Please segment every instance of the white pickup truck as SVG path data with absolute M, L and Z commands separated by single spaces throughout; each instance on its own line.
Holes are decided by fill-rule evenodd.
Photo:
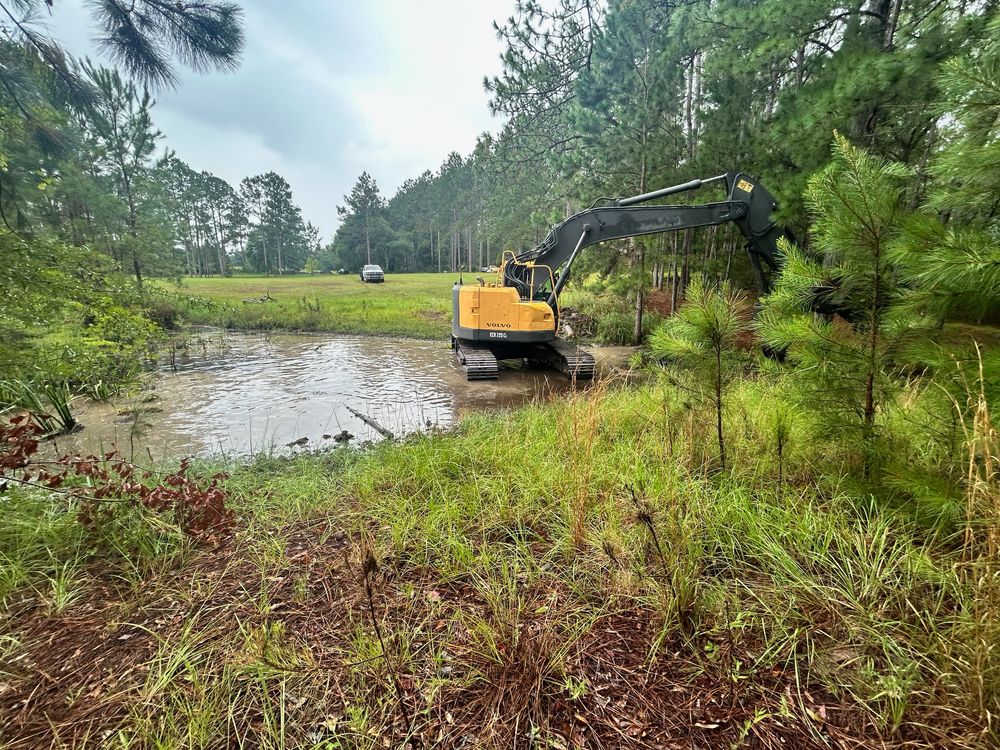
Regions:
M 361 280 L 367 283 L 380 283 L 384 282 L 384 272 L 380 266 L 372 264 L 364 265 L 359 274 Z

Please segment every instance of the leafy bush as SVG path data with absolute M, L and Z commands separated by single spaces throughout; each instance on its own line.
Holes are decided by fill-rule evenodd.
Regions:
M 53 240 L 38 238 L 25 240 L 8 233 L 0 233 L 0 265 L 8 269 L 0 278 L 0 294 L 6 299 L 0 314 L 0 379 L 36 385 L 58 384 L 78 388 L 99 382 L 109 385 L 130 381 L 136 374 L 140 364 L 162 333 L 161 327 L 147 314 L 146 298 L 129 281 L 116 272 L 107 257 L 84 248 L 71 247 Z M 161 308 L 162 317 L 171 317 Z
M 227 505 L 227 495 L 219 485 L 225 474 L 202 477 L 190 473 L 190 459 L 182 460 L 176 470 L 158 473 L 139 467 L 112 451 L 102 456 L 67 455 L 55 461 L 40 461 L 37 456 L 42 429 L 27 413 L 0 424 L 0 478 L 11 479 L 23 486 L 60 491 L 78 502 L 80 522 L 86 527 L 95 528 L 109 524 L 118 514 L 129 513 L 136 505 L 163 515 L 193 538 L 213 538 L 227 529 L 233 519 Z

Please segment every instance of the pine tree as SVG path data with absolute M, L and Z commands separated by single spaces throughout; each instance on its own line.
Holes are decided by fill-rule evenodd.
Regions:
M 580 73 L 590 67 L 603 13 L 602 4 L 591 0 L 559 0 L 553 3 L 518 2 L 515 14 L 501 24 L 494 22 L 494 28 L 506 47 L 502 57 L 503 70 L 500 76 L 484 79 L 484 86 L 491 95 L 490 106 L 493 112 L 510 118 L 516 125 L 520 141 L 516 161 L 537 168 L 553 157 L 574 147 L 579 137 L 565 116 L 576 95 L 575 84 Z
M 194 2 L 174 2 L 170 0 L 96 0 L 90 4 L 93 19 L 99 28 L 98 42 L 102 50 L 123 67 L 128 76 L 150 86 L 175 85 L 177 81 L 173 58 L 196 71 L 233 70 L 239 65 L 244 43 L 241 8 L 236 3 L 205 0 Z M 3 0 L 0 5 L 5 34 L 33 52 L 69 89 L 86 96 L 87 82 L 78 76 L 74 63 L 60 44 L 48 36 L 38 22 L 41 14 L 53 12 L 53 0 Z M 0 80 L 8 84 L 9 69 L 0 67 Z
M 301 270 L 309 253 L 305 222 L 302 217 L 301 210 L 294 202 L 290 186 L 284 178 L 272 171 L 261 175 L 244 179 L 241 183 L 241 195 L 253 220 L 247 236 L 245 253 L 250 264 L 257 270 L 269 274 L 274 270 L 279 274 Z
M 904 166 L 880 159 L 856 147 L 838 134 L 835 138 L 832 163 L 809 180 L 805 199 L 813 215 L 812 233 L 814 248 L 825 258 L 822 265 L 795 247 L 784 243 L 785 264 L 772 293 L 764 301 L 757 327 L 765 344 L 777 351 L 786 351 L 792 377 L 822 431 L 836 433 L 847 445 L 856 440 L 862 451 L 864 474 L 869 477 L 876 464 L 883 417 L 897 387 L 893 370 L 906 346 L 928 334 L 931 320 L 913 314 L 903 302 L 906 294 L 892 262 L 909 215 L 905 207 L 905 185 L 911 173 Z M 813 309 L 837 310 L 839 314 L 819 314 Z
M 147 90 L 140 92 L 133 82 L 124 80 L 116 70 L 88 65 L 83 67 L 96 92 L 96 96 L 81 112 L 85 120 L 86 132 L 92 136 L 98 161 L 113 178 L 116 190 L 127 209 L 127 249 L 137 286 L 142 287 L 142 252 L 138 229 L 140 196 L 139 184 L 147 174 L 157 141 L 163 136 L 152 124 L 151 111 L 154 103 Z
M 989 23 L 986 43 L 973 52 L 948 60 L 942 67 L 938 82 L 942 92 L 941 111 L 948 113 L 951 124 L 944 146 L 928 165 L 932 177 L 926 208 L 912 219 L 895 258 L 913 284 L 908 300 L 914 312 L 926 312 L 939 318 L 960 313 L 971 318 L 1000 309 L 1000 17 Z
M 692 391 L 713 404 L 720 465 L 724 471 L 727 464 L 723 424 L 725 392 L 739 370 L 740 359 L 737 353 L 738 342 L 751 328 L 750 304 L 745 294 L 733 290 L 727 282 L 718 287 L 707 284 L 698 276 L 689 285 L 685 302 L 678 312 L 652 334 L 649 344 L 651 353 L 657 358 L 672 361 L 688 369 L 693 375 L 690 386 Z
M 671 9 L 654 2 L 613 3 L 606 18 L 605 29 L 593 53 L 589 69 L 581 72 L 575 86 L 578 98 L 567 110 L 568 119 L 580 139 L 577 147 L 558 160 L 561 173 L 586 174 L 596 183 L 589 189 L 599 195 L 620 195 L 642 193 L 664 183 L 666 173 L 694 152 L 693 133 L 685 149 L 680 141 L 671 142 L 676 134 L 683 83 L 665 35 L 672 17 Z M 633 343 L 640 344 L 642 340 L 644 304 L 647 289 L 646 254 L 657 243 L 657 239 L 635 238 L 626 243 L 630 257 L 629 270 L 634 308 Z
M 376 181 L 367 172 L 363 172 L 360 176 L 349 194 L 344 197 L 345 206 L 337 206 L 337 212 L 343 221 L 352 216 L 359 219 L 363 228 L 367 264 L 372 264 L 372 230 L 374 222 L 385 206 L 385 202 L 379 191 Z

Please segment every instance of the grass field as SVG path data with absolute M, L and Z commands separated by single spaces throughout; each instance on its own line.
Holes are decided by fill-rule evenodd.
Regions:
M 161 288 L 178 293 L 177 300 L 183 319 L 190 323 L 213 325 L 240 330 L 281 330 L 403 336 L 415 338 L 442 339 L 450 335 L 451 289 L 459 274 L 422 273 L 418 274 L 389 274 L 383 284 L 365 284 L 354 275 L 302 275 L 283 277 L 241 276 L 226 278 L 185 278 L 180 286 L 160 281 Z M 598 295 L 571 287 L 563 292 L 560 302 L 593 319 L 595 329 L 584 336 L 606 344 L 632 344 L 633 313 L 630 299 L 610 293 Z M 651 330 L 663 319 L 651 308 L 645 315 L 645 330 Z M 475 274 L 465 274 L 466 281 L 474 283 Z
M 0 497 L 0 742 L 5 750 L 40 747 L 177 748 L 585 748 L 596 747 L 988 749 L 1000 744 L 1000 436 L 990 419 L 989 389 L 970 342 L 996 347 L 997 331 L 955 324 L 945 331 L 949 351 L 967 362 L 953 394 L 913 379 L 879 419 L 889 442 L 878 482 L 860 476 L 858 446 L 822 431 L 793 398 L 792 383 L 762 359 L 726 393 L 727 470 L 718 467 L 712 413 L 677 370 L 652 370 L 640 387 L 608 382 L 512 411 L 472 415 L 451 433 L 420 435 L 370 448 L 191 468 L 206 476 L 217 471 L 235 522 L 219 539 L 199 540 L 183 534 L 180 515 L 111 501 L 84 526 L 80 513 L 102 488 L 100 462 L 83 458 L 77 496 L 42 485 L 43 469 L 0 451 L 16 476 Z M 190 280 L 183 289 L 209 300 L 202 322 L 267 327 L 446 337 L 452 276 L 414 275 L 371 286 L 346 276 Z M 267 293 L 274 301 L 242 305 Z
M 164 283 L 164 287 L 210 301 L 213 305 L 184 304 L 183 315 L 189 322 L 249 330 L 279 329 L 364 334 L 379 334 L 432 339 L 448 337 L 450 331 L 451 289 L 459 274 L 389 274 L 383 284 L 365 284 L 355 275 L 302 275 L 285 277 L 242 276 L 230 278 L 185 278 L 180 288 Z M 244 302 L 269 297 L 268 301 Z

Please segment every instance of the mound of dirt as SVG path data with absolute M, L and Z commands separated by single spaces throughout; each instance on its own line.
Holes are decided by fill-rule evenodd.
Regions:
M 561 334 L 567 338 L 589 338 L 596 335 L 597 325 L 595 319 L 576 310 L 570 307 L 560 307 L 560 320 Z

